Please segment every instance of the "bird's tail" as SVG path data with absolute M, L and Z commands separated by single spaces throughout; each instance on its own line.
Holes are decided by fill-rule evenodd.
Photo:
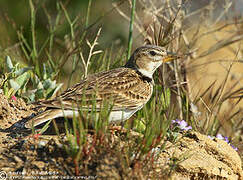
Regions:
M 31 119 L 25 123 L 25 127 L 28 128 L 36 127 L 37 126 L 50 120 L 61 117 L 65 117 L 69 118 L 75 116 L 73 115 L 78 115 L 78 113 L 77 111 L 69 110 L 64 110 L 64 111 L 61 109 L 49 109 L 42 112 Z

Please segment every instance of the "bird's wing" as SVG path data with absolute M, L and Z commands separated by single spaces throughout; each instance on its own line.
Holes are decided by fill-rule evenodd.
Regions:
M 69 110 L 75 110 L 81 107 L 84 109 L 90 110 L 95 103 L 96 110 L 99 111 L 104 102 L 104 100 L 108 102 L 111 101 L 113 111 L 117 110 L 130 109 L 135 109 L 140 106 L 144 105 L 149 99 L 151 95 L 152 91 L 152 86 L 149 82 L 142 80 L 140 76 L 134 70 L 127 68 L 120 68 L 112 70 L 95 74 L 91 76 L 65 91 L 59 96 L 52 100 L 39 102 L 39 105 L 46 107 L 53 108 Z

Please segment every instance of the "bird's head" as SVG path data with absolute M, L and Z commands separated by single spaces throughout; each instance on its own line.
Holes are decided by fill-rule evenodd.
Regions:
M 174 59 L 176 59 L 176 56 L 172 53 L 169 52 L 163 47 L 152 45 L 145 45 L 147 46 L 143 46 L 136 49 L 129 60 L 125 66 L 126 67 L 132 68 L 137 70 L 145 76 L 151 78 L 152 78 L 153 74 L 158 67 L 163 63 L 168 62 Z

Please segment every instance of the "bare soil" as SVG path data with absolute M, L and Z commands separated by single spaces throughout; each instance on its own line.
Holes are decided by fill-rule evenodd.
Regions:
M 146 179 L 150 178 L 161 179 L 196 179 L 239 179 L 243 178 L 243 174 L 241 160 L 237 152 L 232 149 L 228 144 L 220 140 L 212 140 L 205 136 L 195 132 L 191 132 L 185 135 L 180 134 L 180 141 L 175 144 L 168 142 L 166 148 L 162 151 L 157 151 L 161 154 L 155 158 L 155 153 L 149 154 L 145 157 L 137 159 L 136 149 L 139 145 L 137 140 L 142 136 L 138 133 L 130 132 L 128 137 L 127 130 L 122 129 L 114 130 L 106 135 L 98 137 L 91 132 L 87 134 L 87 141 L 82 147 L 81 155 L 79 160 L 72 156 L 64 147 L 70 147 L 64 134 L 58 136 L 49 132 L 43 135 L 39 136 L 28 131 L 19 131 L 20 128 L 13 125 L 24 120 L 33 114 L 37 113 L 32 106 L 26 105 L 22 99 L 9 100 L 0 93 L 0 178 L 31 179 L 58 179 L 62 178 L 71 179 L 78 178 L 82 179 L 86 178 L 93 179 Z M 127 154 L 132 151 L 134 154 Z

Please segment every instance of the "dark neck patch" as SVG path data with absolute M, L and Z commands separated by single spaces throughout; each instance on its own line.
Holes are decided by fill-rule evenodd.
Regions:
M 147 81 L 149 83 L 153 83 L 153 79 L 142 74 L 140 71 L 136 70 L 136 73 L 140 75 L 141 76 L 143 81 Z

